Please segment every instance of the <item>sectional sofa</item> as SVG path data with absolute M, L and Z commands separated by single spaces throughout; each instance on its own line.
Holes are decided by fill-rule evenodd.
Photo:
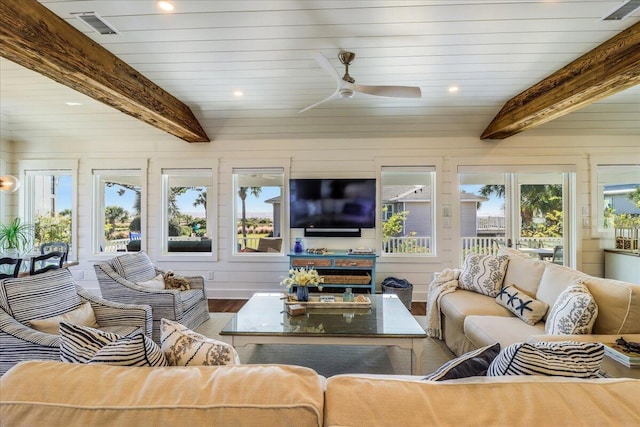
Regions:
M 628 341 L 640 342 L 640 285 L 590 276 L 576 270 L 529 257 L 514 249 L 505 248 L 499 251 L 497 256 L 505 256 L 509 258 L 504 277 L 503 288 L 514 284 L 521 292 L 548 306 L 548 311 L 540 321 L 532 325 L 526 323 L 509 310 L 496 302 L 496 298 L 469 290 L 458 289 L 442 295 L 439 302 L 443 338 L 446 344 L 457 356 L 471 350 L 498 342 L 504 347 L 517 342 L 536 341 L 573 341 L 612 342 L 623 335 Z M 597 315 L 590 334 L 552 335 L 548 333 L 548 322 L 549 313 L 561 294 L 578 279 L 582 279 L 597 304 Z
M 18 364 L 0 378 L 0 423 L 7 426 L 160 426 L 164 425 L 215 426 L 409 426 L 441 425 L 462 426 L 602 425 L 640 426 L 640 412 L 637 399 L 640 394 L 640 379 L 599 379 L 581 380 L 556 377 L 479 377 L 438 382 L 421 381 L 420 377 L 359 375 L 339 375 L 327 379 L 304 367 L 281 365 L 254 365 L 174 367 L 128 367 L 63 363 L 51 361 L 31 361 Z

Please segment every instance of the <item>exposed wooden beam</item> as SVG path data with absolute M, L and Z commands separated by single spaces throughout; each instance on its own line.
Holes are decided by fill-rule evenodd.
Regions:
M 481 135 L 481 139 L 503 139 L 576 110 L 605 97 L 640 83 L 640 22 L 630 27 L 516 96 L 508 101 Z
M 209 142 L 210 140 L 189 107 L 76 29 L 35 0 L 1 0 L 0 8 L 0 56 L 37 72 L 188 142 Z

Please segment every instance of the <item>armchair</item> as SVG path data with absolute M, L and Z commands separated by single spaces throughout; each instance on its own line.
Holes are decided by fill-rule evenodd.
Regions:
M 152 323 L 151 308 L 147 305 L 128 305 L 105 300 L 87 291 L 77 284 L 68 269 L 58 269 L 34 276 L 28 276 L 20 278 L 7 278 L 0 281 L 0 376 L 18 362 L 28 360 L 60 360 L 59 348 L 60 344 L 59 335 L 38 331 L 31 326 L 31 321 L 47 319 L 65 314 L 77 309 L 87 302 L 90 303 L 99 329 L 122 335 L 127 335 L 141 331 L 150 337 Z
M 106 262 L 102 262 L 94 265 L 103 298 L 115 301 L 132 304 L 147 304 L 151 306 L 153 319 L 152 336 L 155 342 L 160 342 L 160 320 L 164 318 L 176 321 L 191 329 L 195 329 L 209 318 L 208 304 L 204 287 L 204 276 L 188 276 L 191 290 L 165 289 L 155 289 L 138 283 L 151 280 L 159 274 L 164 274 L 165 271 L 155 266 L 145 252 L 141 251 L 136 253 L 127 253 L 116 257 Z

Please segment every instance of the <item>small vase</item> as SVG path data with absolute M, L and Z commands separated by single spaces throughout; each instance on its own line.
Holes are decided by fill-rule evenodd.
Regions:
M 303 252 L 303 248 L 302 239 L 300 238 L 296 238 L 294 246 L 294 253 L 301 253 Z
M 309 299 L 309 290 L 307 286 L 297 286 L 297 300 L 301 302 L 307 302 Z

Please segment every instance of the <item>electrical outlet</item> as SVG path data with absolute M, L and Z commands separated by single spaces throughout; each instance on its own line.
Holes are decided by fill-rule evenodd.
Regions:
M 207 274 L 207 280 L 214 280 L 214 273 L 213 271 L 209 271 Z
M 84 271 L 82 270 L 80 270 L 76 272 L 76 278 L 79 279 L 84 279 Z
M 451 219 L 448 217 L 444 217 L 443 220 L 443 226 L 447 228 L 451 227 Z
M 582 221 L 583 225 L 583 228 L 589 228 L 590 226 L 590 222 L 589 217 L 584 217 Z

